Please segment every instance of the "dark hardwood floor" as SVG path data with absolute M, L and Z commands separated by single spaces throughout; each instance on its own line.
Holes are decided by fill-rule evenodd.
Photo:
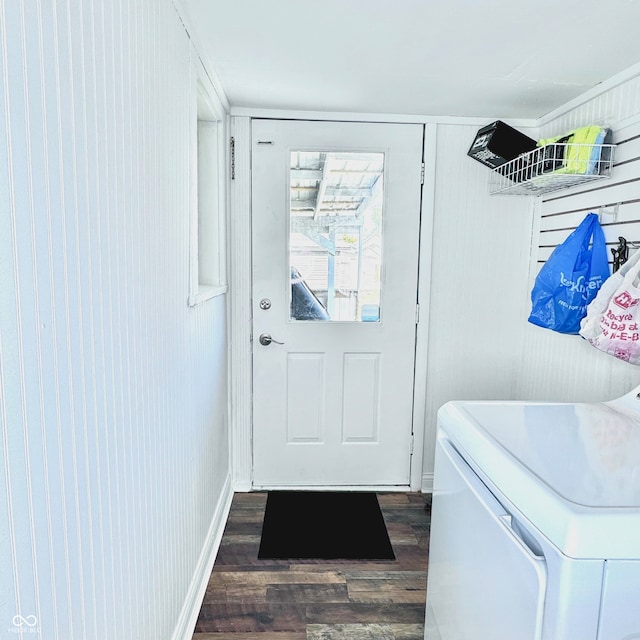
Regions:
M 396 557 L 395 561 L 355 561 L 345 562 L 309 560 L 301 561 L 257 560 L 266 493 L 235 494 L 229 518 L 195 629 L 194 640 L 422 640 L 423 634 L 428 549 L 429 497 L 421 494 L 377 494 Z

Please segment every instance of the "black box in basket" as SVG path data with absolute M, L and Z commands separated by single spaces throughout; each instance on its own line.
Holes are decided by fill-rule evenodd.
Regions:
M 476 137 L 467 154 L 476 160 L 493 169 L 535 148 L 537 143 L 532 139 L 501 121 L 496 121 L 480 129 L 477 133 Z

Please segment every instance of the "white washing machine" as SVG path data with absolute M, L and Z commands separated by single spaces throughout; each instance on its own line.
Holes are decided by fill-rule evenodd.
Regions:
M 640 398 L 640 387 L 616 401 L 601 403 L 450 402 L 439 410 L 429 559 L 425 639 L 430 640 L 640 640 Z

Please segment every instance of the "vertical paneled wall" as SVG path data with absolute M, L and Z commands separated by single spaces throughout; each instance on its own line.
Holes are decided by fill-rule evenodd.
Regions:
M 423 487 L 430 485 L 437 408 L 450 399 L 531 399 L 549 401 L 590 401 L 614 398 L 640 384 L 640 369 L 598 352 L 579 337 L 561 335 L 529 324 L 530 292 L 537 272 L 557 243 L 562 242 L 589 211 L 610 210 L 620 202 L 617 220 L 605 214 L 602 219 L 609 247 L 615 246 L 619 235 L 640 243 L 640 77 L 633 78 L 558 116 L 547 118 L 539 132 L 530 132 L 531 137 L 550 137 L 590 123 L 612 126 L 617 145 L 616 163 L 610 180 L 541 197 L 488 196 L 488 171 L 465 156 L 477 128 L 439 124 L 438 134 L 434 212 L 432 298 L 429 333 L 429 354 Z
M 561 134 L 576 127 L 592 124 L 612 126 L 617 147 L 611 178 L 584 186 L 543 196 L 538 204 L 539 230 L 533 237 L 532 266 L 528 290 L 532 287 L 535 276 L 556 245 L 561 243 L 589 212 L 611 211 L 619 204 L 617 218 L 605 213 L 601 218 L 609 248 L 618 245 L 618 235 L 630 241 L 640 242 L 640 78 L 635 77 L 547 123 L 541 132 L 544 137 Z M 517 398 L 568 401 L 592 401 L 610 399 L 628 391 L 640 383 L 640 368 L 617 360 L 596 350 L 580 337 L 562 335 L 527 324 L 525 333 L 522 372 L 518 379 Z
M 101 1 L 10 0 L 0 3 L 0 512 L 0 636 L 69 640 L 170 639 L 181 615 L 214 515 L 228 486 L 229 470 L 226 391 L 226 297 L 188 308 L 190 149 L 196 111 L 190 76 L 190 41 L 169 0 Z
M 427 487 L 432 470 L 437 408 L 447 401 L 455 399 L 507 399 L 512 398 L 520 369 L 525 303 L 522 293 L 527 281 L 533 206 L 531 199 L 524 197 L 501 198 L 489 195 L 488 185 L 490 170 L 466 155 L 477 131 L 478 126 L 438 125 L 435 176 L 431 302 L 429 321 L 429 341 L 424 472 L 424 483 Z

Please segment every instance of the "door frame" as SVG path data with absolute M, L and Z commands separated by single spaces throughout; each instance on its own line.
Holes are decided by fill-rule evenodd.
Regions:
M 232 475 L 235 491 L 252 490 L 252 354 L 252 274 L 251 235 L 251 128 L 252 118 L 248 116 L 231 116 L 230 133 L 233 142 L 229 166 L 233 168 L 229 173 L 230 208 L 228 225 L 229 233 L 229 301 L 228 312 L 229 334 L 229 414 Z M 418 261 L 418 287 L 417 298 L 420 310 L 416 331 L 416 347 L 413 398 L 413 452 L 411 460 L 410 490 L 428 492 L 432 490 L 433 474 L 423 474 L 423 467 L 426 411 L 432 248 L 435 202 L 435 165 L 437 125 L 429 122 L 425 127 L 424 153 L 425 173 L 421 205 L 420 246 Z M 353 117 L 351 121 L 381 122 L 380 118 Z

